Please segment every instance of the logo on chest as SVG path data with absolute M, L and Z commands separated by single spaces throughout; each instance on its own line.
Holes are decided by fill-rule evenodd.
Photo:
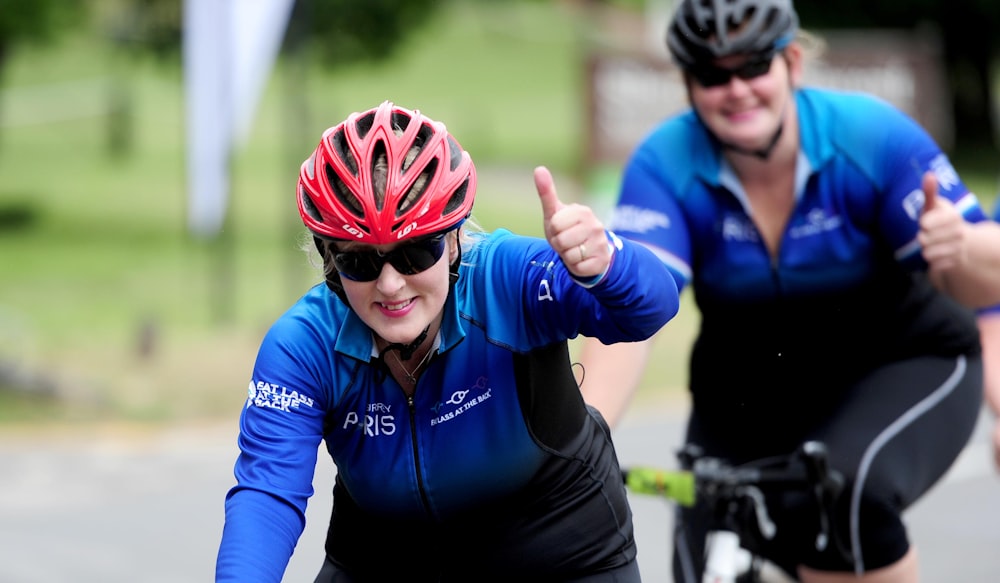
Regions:
M 466 412 L 491 398 L 492 394 L 492 388 L 488 386 L 488 379 L 484 377 L 479 377 L 474 385 L 467 389 L 455 390 L 446 400 L 437 402 L 432 408 L 434 415 L 429 423 L 433 426 L 453 420 Z
M 352 429 L 363 431 L 365 435 L 373 437 L 384 435 L 393 435 L 396 431 L 395 419 L 391 404 L 380 403 L 369 403 L 366 407 L 363 415 L 353 411 L 347 412 L 341 429 Z
M 839 229 L 842 223 L 841 216 L 828 214 L 823 208 L 814 208 L 809 211 L 806 216 L 804 221 L 794 226 L 789 230 L 789 234 L 792 239 L 796 239 L 818 235 L 827 232 Z
M 721 235 L 723 240 L 729 242 L 758 242 L 760 239 L 756 228 L 752 221 L 748 217 L 736 215 L 728 215 L 723 218 L 721 225 Z

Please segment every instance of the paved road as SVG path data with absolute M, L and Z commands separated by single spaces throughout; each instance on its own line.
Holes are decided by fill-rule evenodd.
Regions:
M 215 556 L 222 525 L 222 499 L 232 481 L 231 468 L 235 453 L 235 424 L 183 427 L 155 433 L 117 428 L 94 435 L 0 435 L 0 583 L 48 583 L 59 580 L 80 583 L 187 583 L 212 580 Z M 980 583 L 1000 580 L 1000 481 L 989 463 L 985 414 L 973 442 L 946 478 L 908 516 L 924 562 L 925 582 L 953 581 Z M 676 445 L 681 421 L 677 407 L 653 407 L 633 414 L 615 434 L 622 463 L 668 461 Z M 666 502 L 638 497 L 633 500 L 642 572 L 646 582 L 667 582 L 670 515 Z M 328 462 L 317 469 L 316 496 L 309 508 L 307 529 L 288 568 L 285 582 L 311 582 L 322 560 L 322 542 L 330 505 L 326 493 L 332 484 L 332 467 Z

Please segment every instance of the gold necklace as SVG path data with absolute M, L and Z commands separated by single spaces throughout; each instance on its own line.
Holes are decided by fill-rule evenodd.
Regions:
M 419 372 L 421 368 L 429 359 L 434 349 L 428 349 L 421 361 L 417 363 L 412 372 L 406 369 L 398 355 L 398 353 L 394 351 L 392 353 L 399 366 L 402 370 L 408 383 L 414 386 L 417 380 L 416 376 Z

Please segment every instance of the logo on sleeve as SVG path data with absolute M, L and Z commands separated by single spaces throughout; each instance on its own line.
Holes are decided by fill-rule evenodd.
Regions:
M 908 194 L 902 201 L 902 206 L 907 215 L 914 221 L 918 221 L 925 203 L 925 193 L 919 189 L 915 189 Z
M 670 219 L 665 213 L 631 205 L 624 205 L 615 209 L 609 228 L 614 230 L 639 233 L 646 233 L 656 229 L 665 229 L 670 227 Z
M 931 161 L 930 165 L 930 169 L 934 172 L 941 189 L 948 191 L 952 190 L 959 182 L 958 173 L 944 154 L 940 154 Z
M 313 407 L 313 399 L 300 394 L 296 391 L 290 391 L 285 387 L 260 381 L 255 383 L 251 381 L 248 388 L 247 408 L 254 406 L 275 409 L 288 412 L 294 409 L 298 409 L 302 406 Z
M 537 299 L 540 301 L 555 301 L 555 299 L 551 292 L 551 286 L 549 282 L 549 278 L 552 274 L 555 262 L 551 261 L 547 263 L 542 263 L 531 260 L 530 265 L 534 267 L 542 267 L 546 272 L 546 276 L 540 281 L 538 291 Z

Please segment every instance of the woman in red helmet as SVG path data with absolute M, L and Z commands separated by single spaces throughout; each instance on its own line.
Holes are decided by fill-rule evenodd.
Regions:
M 617 239 L 586 206 L 561 203 L 546 168 L 534 171 L 547 240 L 517 236 L 502 229 L 490 235 L 466 229 L 477 185 L 473 160 L 439 122 L 387 102 L 330 128 L 301 169 L 297 192 L 300 214 L 322 257 L 326 276 L 272 326 L 260 348 L 241 419 L 236 484 L 227 495 L 224 533 L 217 561 L 216 581 L 279 581 L 301 533 L 319 446 L 322 440 L 337 467 L 325 562 L 316 581 L 639 581 L 631 517 L 608 427 L 596 411 L 585 406 L 572 373 L 566 341 L 582 334 L 610 343 L 649 338 L 678 311 L 677 290 L 665 267 L 651 252 Z

